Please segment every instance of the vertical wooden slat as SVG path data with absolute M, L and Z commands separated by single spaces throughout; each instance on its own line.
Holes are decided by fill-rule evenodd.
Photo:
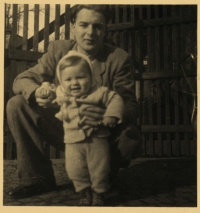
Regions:
M 27 4 L 25 4 L 23 10 L 24 10 L 23 23 L 23 31 L 22 46 L 22 50 L 27 50 L 28 46 L 28 41 L 27 43 L 28 35 L 28 21 L 29 5 Z M 18 69 L 19 72 L 17 74 L 21 72 L 26 70 L 27 66 L 27 61 L 20 61 L 19 64 L 20 69 Z
M 190 23 L 189 26 L 189 49 L 188 51 L 196 56 L 197 52 L 197 23 Z M 190 141 L 190 156 L 197 156 L 197 139 L 195 134 L 194 133 L 191 137 L 192 139 Z M 190 15 L 195 14 L 197 14 L 197 5 L 190 5 L 190 9 L 189 11 Z M 194 91 L 197 95 L 197 82 L 195 77 L 195 79 L 193 78 L 191 82 L 195 82 L 194 89 Z M 192 105 L 192 110 L 190 111 L 193 111 L 194 104 L 194 100 L 195 98 L 197 104 L 197 97 L 192 97 L 192 104 L 190 101 L 190 105 Z M 196 117 L 195 115 L 194 117 Z M 191 122 L 193 122 L 192 120 Z
M 164 26 L 164 33 L 163 31 L 164 37 L 164 43 L 163 41 L 164 47 L 164 71 L 169 69 L 170 59 L 170 54 L 171 54 L 169 50 L 170 42 L 170 31 L 169 26 Z M 169 83 L 168 79 L 166 80 L 165 81 L 165 89 L 164 87 L 165 93 L 165 123 L 166 125 L 170 125 L 170 100 L 169 87 Z M 171 140 L 170 133 L 166 133 L 166 139 L 163 143 L 163 154 L 166 156 L 171 156 Z M 167 17 L 167 6 L 163 6 L 163 16 L 166 17 Z
M 190 151 L 189 140 L 189 133 L 184 133 L 184 139 L 181 145 L 181 154 L 184 156 L 189 156 Z M 188 107 L 188 103 L 187 94 L 183 94 L 183 121 L 184 125 L 185 125 L 189 124 L 189 120 L 188 113 L 189 112 Z M 187 88 L 187 84 L 184 84 L 183 86 L 183 90 L 186 91 L 187 91 L 188 87 Z
M 50 10 L 50 6 L 49 4 L 45 4 L 45 13 L 44 28 L 44 52 L 46 52 L 49 44 L 49 24 Z
M 155 48 L 153 43 L 154 43 L 152 38 L 152 31 L 151 27 L 148 27 L 147 30 L 147 50 L 148 62 L 147 71 L 150 72 L 155 70 L 152 70 L 153 58 L 153 48 Z M 153 92 L 151 91 L 152 85 L 152 84 L 149 80 L 147 84 L 148 88 L 149 86 L 148 98 L 148 102 L 147 100 L 148 106 L 148 123 L 149 125 L 153 125 L 153 115 L 152 108 Z M 150 133 L 148 134 L 149 138 L 147 142 L 146 140 L 146 154 L 152 156 L 154 153 L 153 135 L 153 133 Z M 147 21 L 150 21 L 151 19 L 151 10 L 150 6 L 147 6 Z
M 137 48 L 138 56 L 139 68 L 140 72 L 144 70 L 143 67 L 143 60 L 145 48 L 144 45 L 145 44 L 143 32 L 143 28 L 140 28 L 138 31 L 138 46 Z M 142 22 L 143 18 L 143 6 L 139 6 L 139 18 Z
M 12 17 L 13 15 L 12 30 L 12 34 L 10 40 L 10 48 L 12 49 L 16 49 L 17 43 L 17 20 L 18 6 L 17 4 L 13 4 L 13 12 Z M 13 81 L 16 76 L 16 60 L 11 60 L 10 71 L 9 80 L 10 78 L 9 86 L 10 84 L 9 93 L 9 97 L 12 97 L 14 95 L 12 87 Z
M 120 45 L 120 36 L 119 31 L 116 31 L 115 34 L 114 39 L 114 43 L 117 44 L 115 45 L 119 47 Z M 118 24 L 119 22 L 119 6 L 117 5 L 115 5 L 115 23 Z
M 120 44 L 121 48 L 122 48 L 126 51 L 128 52 L 128 43 L 127 30 L 123 30 L 120 34 L 121 40 L 120 38 L 121 42 L 121 46 Z M 122 19 L 125 24 L 127 21 L 127 6 L 125 5 L 123 5 L 123 17 Z
M 161 27 L 157 26 L 155 28 L 155 65 L 156 65 L 155 70 L 157 72 L 161 72 L 161 41 L 160 28 Z M 162 98 L 161 89 L 161 81 L 159 80 L 157 80 L 157 97 L 156 95 L 157 101 L 156 105 L 157 121 L 157 125 L 161 125 L 161 96 Z M 157 139 L 158 140 L 154 141 L 155 153 L 156 156 L 162 156 L 162 152 L 163 148 L 162 143 L 162 133 L 157 133 Z M 155 7 L 155 19 L 158 19 L 159 17 L 159 9 L 157 5 Z
M 135 42 L 135 30 L 133 29 L 134 30 L 130 30 L 129 33 L 129 41 L 130 43 L 129 48 L 130 46 L 128 53 L 129 51 L 129 53 L 134 60 L 132 60 L 132 64 L 134 68 L 135 66 L 135 51 L 136 47 Z M 134 23 L 135 21 L 135 7 L 132 5 L 130 6 L 131 20 L 130 19 L 131 23 Z
M 22 50 L 27 50 L 27 45 L 28 31 L 28 14 L 29 6 L 30 5 L 26 4 L 24 6 L 24 13 L 23 28 L 23 35 L 22 42 L 23 40 L 22 46 Z
M 183 109 L 183 122 L 184 124 L 188 124 L 189 123 L 188 116 L 188 107 L 187 94 L 184 92 L 187 91 L 187 86 L 185 84 L 181 84 L 183 85 L 182 91 L 183 97 L 182 107 Z M 181 24 L 181 58 L 183 59 L 188 53 L 186 51 L 186 45 L 187 41 L 186 37 L 187 35 L 186 26 L 185 24 Z M 189 135 L 188 133 L 184 133 L 184 139 L 185 140 L 181 141 L 181 155 L 184 156 L 189 156 Z M 185 15 L 186 13 L 187 8 L 186 7 L 181 5 L 181 16 Z M 183 69 L 185 64 L 183 62 Z
M 38 51 L 38 47 L 39 35 L 39 4 L 35 4 L 34 9 L 34 29 L 33 44 L 33 51 Z
M 65 39 L 69 39 L 70 37 L 70 6 L 71 5 L 67 4 L 65 6 Z
M 179 34 L 180 30 L 179 25 L 173 25 L 172 28 L 172 41 L 173 49 L 172 53 L 174 66 L 173 69 L 177 69 L 178 63 L 180 60 L 180 38 Z M 175 87 L 173 92 L 174 94 L 174 123 L 175 125 L 179 125 L 180 124 L 179 120 L 179 102 L 178 87 L 177 83 L 178 83 L 176 79 L 174 79 L 174 87 Z M 175 133 L 175 139 L 172 144 L 172 155 L 175 156 L 180 156 L 180 135 L 179 133 Z M 175 6 L 172 6 L 172 17 L 175 17 L 176 15 Z
M 60 34 L 60 5 L 56 4 L 55 11 L 55 40 L 59 40 Z
M 113 32 L 111 31 L 110 33 L 110 30 L 107 34 L 107 38 L 111 39 L 114 44 L 113 36 Z M 108 24 L 112 24 L 113 23 L 112 16 Z M 113 5 L 112 7 L 111 5 L 111 11 L 112 9 Z
M 18 10 L 18 6 L 17 4 L 13 4 L 13 13 L 12 17 L 13 15 L 12 22 L 12 33 L 10 41 L 10 45 L 11 49 L 15 49 L 17 44 L 17 38 L 16 40 L 17 32 L 17 19 L 18 21 L 17 16 Z

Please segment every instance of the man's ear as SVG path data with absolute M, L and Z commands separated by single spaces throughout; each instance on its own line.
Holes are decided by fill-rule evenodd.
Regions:
M 73 38 L 75 41 L 75 36 L 74 31 L 75 27 L 75 23 L 71 24 L 70 28 L 71 26 L 71 32 L 74 38 Z

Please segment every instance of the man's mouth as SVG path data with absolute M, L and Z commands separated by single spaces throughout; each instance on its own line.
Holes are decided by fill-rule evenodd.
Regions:
M 95 41 L 92 39 L 85 39 L 86 42 L 90 44 L 93 44 Z

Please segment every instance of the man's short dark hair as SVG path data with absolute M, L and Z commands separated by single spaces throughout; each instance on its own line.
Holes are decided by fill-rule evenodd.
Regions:
M 112 15 L 111 12 L 112 12 L 111 9 L 110 5 L 100 5 L 84 4 L 76 4 L 78 5 L 74 5 L 70 10 L 70 20 L 72 24 L 74 24 L 76 20 L 77 13 L 81 10 L 83 9 L 87 9 L 96 11 L 100 13 L 104 16 L 104 17 L 107 25 L 110 20 Z

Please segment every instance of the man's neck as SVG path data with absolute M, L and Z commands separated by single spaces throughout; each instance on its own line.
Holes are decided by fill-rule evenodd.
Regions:
M 83 51 L 77 44 L 77 51 L 88 56 L 91 61 L 93 61 L 99 50 L 99 48 L 93 52 L 91 53 L 87 53 L 89 52 Z

